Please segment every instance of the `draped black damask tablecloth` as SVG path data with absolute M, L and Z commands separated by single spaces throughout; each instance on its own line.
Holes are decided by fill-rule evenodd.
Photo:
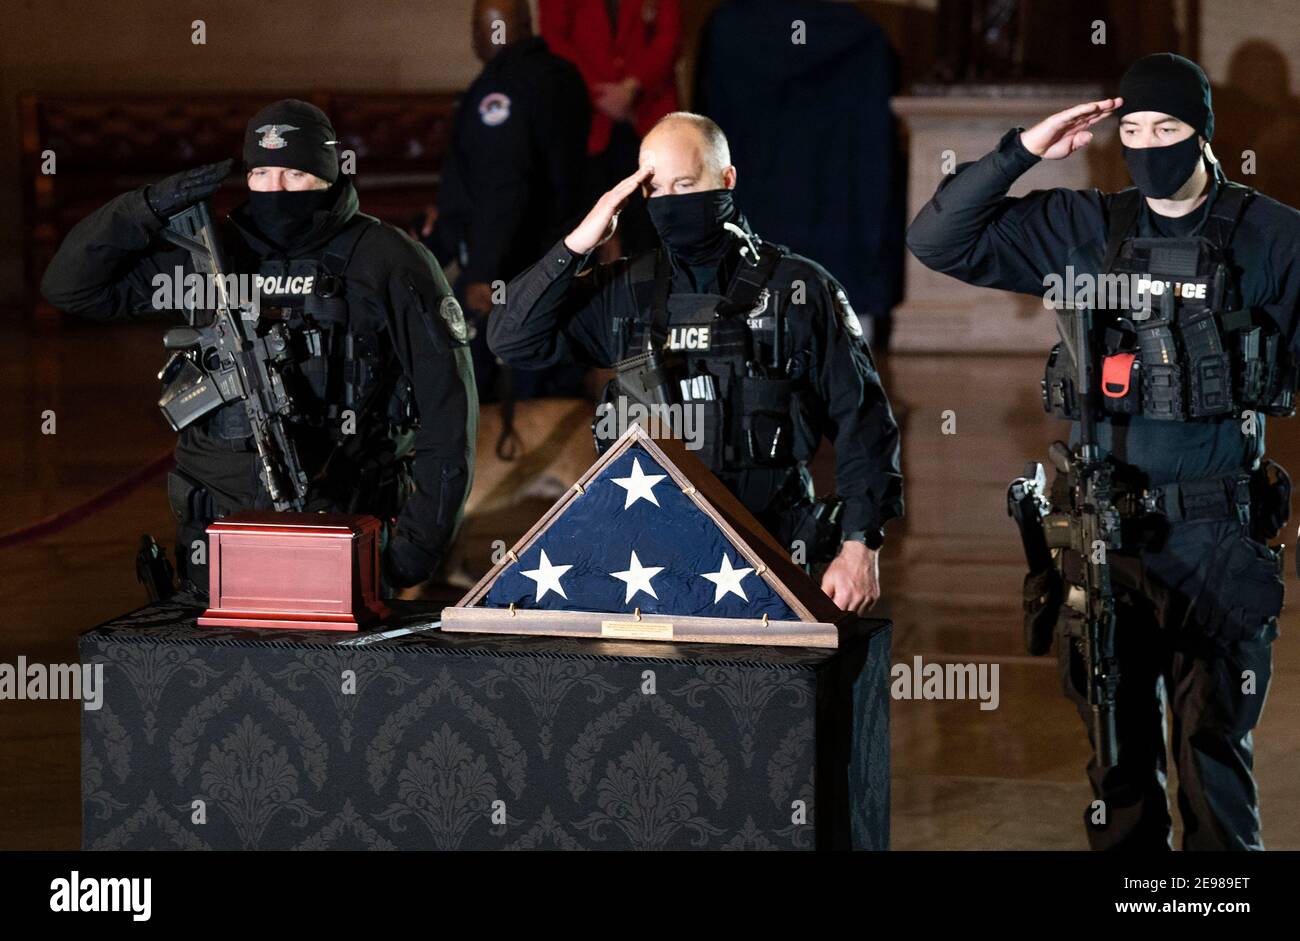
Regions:
M 410 635 L 355 644 L 359 634 L 198 628 L 198 609 L 181 601 L 150 605 L 81 635 L 81 662 L 103 665 L 103 705 L 82 713 L 83 846 L 89 849 L 407 849 L 739 849 L 888 848 L 890 623 L 876 620 L 857 621 L 838 650 L 639 642 L 447 633 L 425 628 L 439 609 L 401 603 L 387 628 L 416 628 Z

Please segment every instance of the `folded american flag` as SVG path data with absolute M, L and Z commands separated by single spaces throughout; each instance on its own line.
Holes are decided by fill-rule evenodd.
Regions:
M 564 611 L 659 614 L 663 615 L 798 621 L 798 617 L 752 563 L 640 443 L 633 444 L 595 475 L 539 536 L 497 575 L 481 604 L 488 607 Z

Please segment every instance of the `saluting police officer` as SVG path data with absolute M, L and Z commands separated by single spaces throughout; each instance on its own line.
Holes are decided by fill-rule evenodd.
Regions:
M 757 238 L 731 199 L 737 176 L 722 129 L 703 116 L 678 111 L 663 118 L 642 140 L 639 169 L 603 196 L 578 226 L 507 286 L 505 303 L 494 308 L 489 325 L 490 347 L 508 364 L 538 368 L 571 361 L 619 370 L 604 407 L 628 390 L 646 393 L 652 403 L 696 409 L 704 420 L 698 455 L 779 540 L 788 546 L 802 539 L 809 563 L 830 561 L 820 585 L 842 609 L 863 613 L 879 596 L 878 556 L 884 523 L 902 513 L 898 428 L 858 321 L 841 286 L 818 264 Z M 588 256 L 613 233 L 619 211 L 638 187 L 644 187 L 649 214 L 663 245 L 658 251 L 591 267 Z M 824 434 L 832 439 L 836 452 L 838 518 L 828 503 L 814 505 L 808 464 Z
M 341 174 L 335 131 L 323 111 L 304 101 L 282 100 L 264 108 L 248 123 L 243 150 L 249 197 L 218 227 L 230 274 L 256 277 L 260 285 L 259 332 L 272 323 L 287 326 L 293 358 L 284 375 L 297 409 L 289 430 L 310 483 L 306 509 L 371 513 L 384 521 L 383 573 L 389 589 L 414 585 L 428 578 L 439 564 L 455 530 L 472 475 L 478 409 L 461 312 L 430 252 L 393 227 L 358 211 L 358 197 L 350 177 Z M 118 196 L 72 229 L 45 273 L 41 290 L 54 306 L 104 322 L 151 312 L 163 282 L 176 271 L 193 272 L 188 253 L 159 237 L 169 217 L 211 196 L 233 168 L 230 160 L 184 172 Z M 271 509 L 243 406 L 231 401 L 181 431 L 176 450 L 176 470 L 168 477 L 168 497 L 178 523 L 178 574 L 200 592 L 207 589 L 206 551 L 195 551 L 208 523 L 241 509 Z
M 1209 147 L 1215 124 L 1209 82 L 1197 64 L 1174 54 L 1158 54 L 1138 60 L 1122 78 L 1119 97 L 1068 108 L 1027 130 L 1011 129 L 994 151 L 950 176 L 909 227 L 908 247 L 925 265 L 973 284 L 1043 295 L 1052 277 L 1071 280 L 1074 272 L 1131 276 L 1138 293 L 1095 313 L 1092 360 L 1099 363 L 1100 387 L 1089 391 L 1098 413 L 1097 439 L 1113 470 L 1124 545 L 1109 556 L 1116 607 L 1118 763 L 1106 769 L 1094 758 L 1088 772 L 1098 802 L 1083 814 L 1093 849 L 1159 849 L 1171 846 L 1171 821 L 1166 794 L 1165 699 L 1172 713 L 1172 746 L 1186 849 L 1262 849 L 1251 734 L 1263 709 L 1282 598 L 1280 554 L 1265 545 L 1286 519 L 1290 485 L 1281 469 L 1263 462 L 1265 415 L 1290 415 L 1293 409 L 1295 320 L 1300 302 L 1300 213 L 1227 179 Z M 1064 159 L 1090 143 L 1094 125 L 1111 114 L 1119 118 L 1120 143 L 1135 188 L 1115 193 L 1050 189 L 1011 199 L 1007 189 L 1041 159 Z M 1057 556 L 1066 603 L 1061 608 L 1056 637 L 1066 692 L 1088 723 L 1081 653 L 1069 639 L 1070 586 L 1078 584 L 1082 557 L 1063 546 Z M 1042 387 L 1046 409 L 1061 418 L 1078 418 L 1070 311 L 1061 311 L 1063 344 L 1052 350 Z M 1053 487 L 1052 509 L 1068 512 L 1072 481 L 1061 473 Z

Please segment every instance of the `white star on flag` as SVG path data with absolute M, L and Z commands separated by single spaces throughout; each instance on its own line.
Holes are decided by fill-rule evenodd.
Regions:
M 653 577 L 663 571 L 663 567 L 643 567 L 633 549 L 628 569 L 620 572 L 609 573 L 613 577 L 622 581 L 627 585 L 625 603 L 629 603 L 637 591 L 643 591 L 657 600 L 657 596 L 651 583 Z
M 567 596 L 560 582 L 560 577 L 573 567 L 570 565 L 552 565 L 549 560 L 544 550 L 541 550 L 539 567 L 533 570 L 525 571 L 521 570 L 520 574 L 534 581 L 537 587 L 536 601 L 540 601 L 549 591 L 553 591 L 567 600 Z
M 721 562 L 720 571 L 713 573 L 701 573 L 703 578 L 715 583 L 715 604 L 727 595 L 733 593 L 737 595 L 744 601 L 748 601 L 741 584 L 744 577 L 753 572 L 752 567 L 733 568 L 728 556 L 724 551 Z
M 657 506 L 659 505 L 652 488 L 659 482 L 665 479 L 667 475 L 645 475 L 640 466 L 638 459 L 634 457 L 634 465 L 630 476 L 623 478 L 611 478 L 612 481 L 627 491 L 624 507 L 626 509 L 639 499 L 645 499 Z

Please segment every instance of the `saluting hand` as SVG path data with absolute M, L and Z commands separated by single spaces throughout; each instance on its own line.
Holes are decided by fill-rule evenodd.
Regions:
M 220 186 L 222 182 L 232 171 L 234 164 L 233 158 L 202 166 L 173 175 L 145 188 L 145 196 L 152 211 L 164 222 L 170 216 L 210 197 Z
M 566 247 L 578 254 L 587 254 L 612 237 L 616 228 L 618 215 L 637 188 L 654 173 L 653 166 L 645 165 L 617 184 L 600 198 L 587 215 L 564 240 Z
M 1122 105 L 1123 98 L 1110 98 L 1078 105 L 1052 115 L 1020 134 L 1020 142 L 1027 151 L 1045 159 L 1062 159 L 1083 147 L 1093 139 L 1093 134 L 1088 128 L 1107 117 Z

